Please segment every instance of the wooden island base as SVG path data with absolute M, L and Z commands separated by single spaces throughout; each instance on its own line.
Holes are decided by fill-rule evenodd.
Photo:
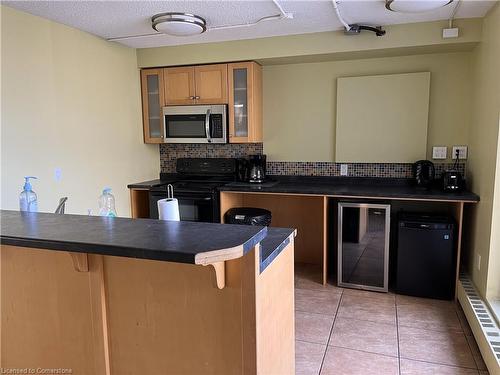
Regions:
M 217 289 L 215 268 L 197 265 L 88 254 L 88 271 L 67 252 L 1 245 L 1 351 L 0 364 L 2 368 L 60 368 L 71 369 L 73 374 L 97 375 L 126 374 L 294 374 L 294 293 L 293 238 L 290 243 L 263 272 L 259 273 L 259 244 L 243 257 L 225 262 L 225 288 Z M 80 272 L 74 268 L 79 264 Z

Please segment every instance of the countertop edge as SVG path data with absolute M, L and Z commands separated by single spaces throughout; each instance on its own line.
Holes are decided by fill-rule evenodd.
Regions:
M 360 199 L 358 198 L 368 199 L 400 200 L 423 201 L 445 202 L 456 203 L 476 203 L 480 202 L 480 198 L 474 199 L 464 199 L 456 198 L 451 196 L 447 197 L 440 197 L 424 196 L 414 197 L 410 195 L 400 194 L 402 195 L 386 195 L 342 194 L 330 194 L 323 192 L 302 192 L 304 191 L 289 189 L 280 191 L 278 190 L 257 189 L 253 188 L 246 189 L 227 187 L 219 187 L 219 192 L 239 193 L 262 194 L 277 194 L 308 196 L 323 196 L 331 198 Z
M 296 237 L 297 233 L 297 229 L 295 229 L 287 236 L 268 254 L 266 258 L 263 259 L 262 256 L 264 252 L 264 248 L 261 248 L 259 256 L 260 263 L 259 266 L 259 273 L 262 273 L 278 256 L 288 245 L 291 242 L 292 238 Z
M 170 256 L 166 257 L 154 251 L 142 250 L 135 248 L 125 248 L 121 246 L 103 245 L 99 244 L 61 241 L 56 241 L 40 239 L 6 236 L 1 235 L 0 238 L 0 244 L 5 245 L 56 251 L 66 252 L 83 253 L 99 255 L 113 256 L 158 261 L 164 261 L 178 263 L 194 264 L 194 257 L 190 254 L 175 252 L 170 252 Z M 94 247 L 99 249 L 94 249 Z
M 235 259 L 239 258 L 243 256 L 258 244 L 264 240 L 267 235 L 267 227 L 263 227 L 261 231 L 260 231 L 249 240 L 241 245 L 226 249 L 220 249 L 196 254 L 194 258 L 194 264 L 201 265 L 206 265 L 226 261 Z

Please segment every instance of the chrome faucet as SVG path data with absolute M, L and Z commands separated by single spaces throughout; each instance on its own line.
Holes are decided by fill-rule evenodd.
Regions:
M 55 211 L 55 214 L 64 214 L 65 210 L 65 204 L 68 198 L 69 197 L 63 197 L 62 199 L 61 197 L 58 205 Z

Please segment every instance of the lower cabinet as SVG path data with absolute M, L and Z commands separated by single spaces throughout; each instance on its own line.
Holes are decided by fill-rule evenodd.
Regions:
M 179 374 L 294 374 L 295 368 L 293 240 L 264 271 L 260 272 L 260 246 L 256 246 L 242 257 L 223 262 L 225 273 L 225 288 L 218 289 L 215 267 L 199 265 L 101 255 L 50 250 L 0 245 L 1 287 L 1 309 L 2 345 L 0 369 L 56 369 L 62 374 L 106 375 Z M 75 268 L 75 253 L 85 267 Z

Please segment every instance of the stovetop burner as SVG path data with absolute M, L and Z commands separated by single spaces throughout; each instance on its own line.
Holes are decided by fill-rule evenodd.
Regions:
M 219 187 L 237 180 L 237 172 L 236 159 L 228 158 L 224 159 L 220 158 L 208 158 L 204 159 L 196 158 L 183 158 L 177 160 L 177 173 L 173 174 L 161 174 L 162 184 L 154 188 L 155 191 L 165 191 L 168 184 L 172 184 L 174 188 L 174 192 L 201 192 L 214 191 Z

